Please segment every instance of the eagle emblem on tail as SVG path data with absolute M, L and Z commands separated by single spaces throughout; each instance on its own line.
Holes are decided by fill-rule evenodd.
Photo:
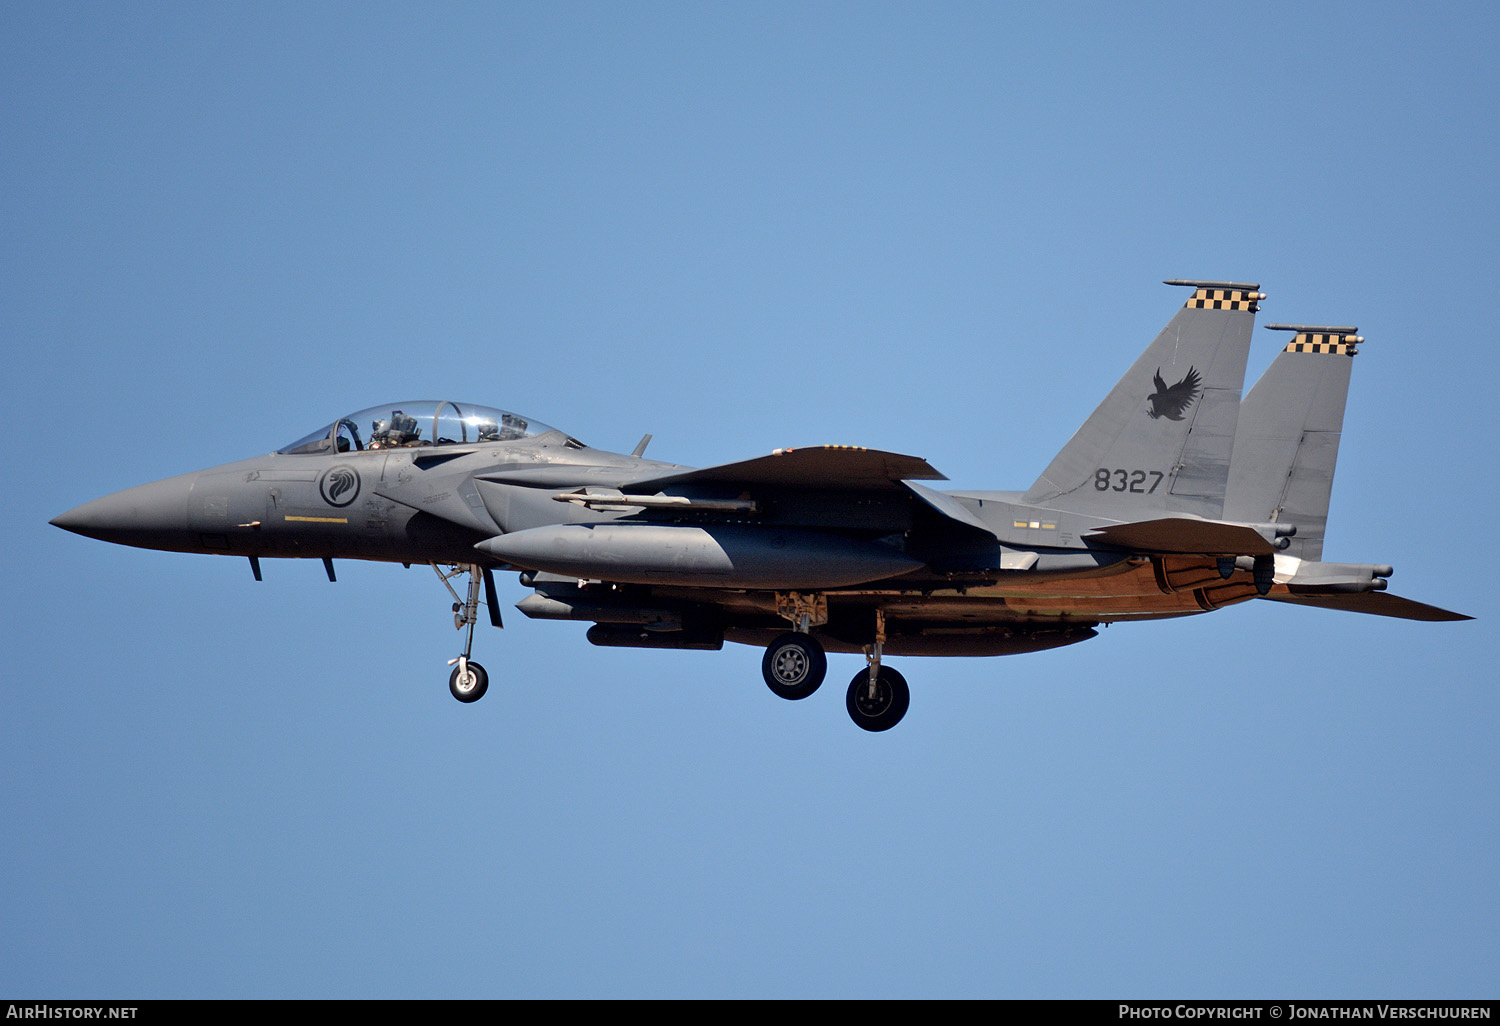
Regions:
M 1170 386 L 1161 378 L 1160 367 L 1154 376 L 1155 392 L 1147 397 L 1151 407 L 1148 412 L 1152 419 L 1166 418 L 1175 421 L 1182 421 L 1185 412 L 1197 398 L 1201 390 L 1201 378 L 1195 368 L 1191 366 L 1182 380 Z

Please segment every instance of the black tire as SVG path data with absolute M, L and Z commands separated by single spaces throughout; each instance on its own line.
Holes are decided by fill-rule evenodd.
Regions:
M 779 637 L 767 647 L 762 663 L 763 678 L 772 692 L 787 700 L 800 700 L 814 693 L 823 682 L 827 669 L 826 655 L 820 643 L 809 635 L 790 632 Z
M 885 731 L 899 723 L 908 710 L 910 698 L 908 685 L 900 673 L 882 664 L 878 672 L 875 699 L 868 698 L 869 670 L 864 669 L 857 673 L 850 683 L 846 699 L 846 705 L 851 719 L 862 729 L 873 732 Z
M 481 665 L 473 661 L 467 661 L 467 668 L 470 678 L 460 683 L 460 673 L 461 665 L 455 665 L 450 677 L 450 691 L 454 698 L 461 702 L 470 703 L 477 701 L 486 693 L 488 685 L 487 673 Z

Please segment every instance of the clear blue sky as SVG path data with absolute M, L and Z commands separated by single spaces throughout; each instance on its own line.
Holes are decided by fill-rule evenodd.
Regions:
M 48 997 L 1069 997 L 1494 997 L 1500 963 L 1494 577 L 1497 214 L 1498 16 L 1492 4 L 253 4 L 54 3 L 0 5 L 0 331 L 8 447 L 0 572 L 0 994 Z M 649 430 L 654 457 L 702 466 L 815 442 L 868 445 L 925 456 L 959 487 L 1025 488 L 1181 302 L 1173 276 L 1259 281 L 1268 295 L 1260 320 L 1357 324 L 1368 340 L 1356 364 L 1326 558 L 1395 564 L 1393 591 L 1479 616 L 1469 624 L 1418 624 L 1262 603 L 1178 621 L 1116 627 L 1073 649 L 1002 659 L 901 659 L 914 699 L 899 729 L 871 736 L 848 723 L 840 695 L 858 660 L 834 656 L 828 686 L 806 703 L 779 702 L 759 680 L 760 651 L 642 652 L 591 648 L 580 625 L 530 622 L 508 607 L 526 592 L 504 577 L 507 628 L 478 638 L 493 686 L 473 708 L 448 696 L 449 599 L 428 569 L 345 562 L 331 585 L 316 562 L 269 562 L 259 585 L 243 561 L 123 549 L 49 528 L 47 518 L 108 491 L 274 449 L 344 412 L 399 398 L 455 398 L 520 410 L 601 447 L 627 451 Z M 1258 329 L 1249 368 L 1257 377 L 1282 340 Z

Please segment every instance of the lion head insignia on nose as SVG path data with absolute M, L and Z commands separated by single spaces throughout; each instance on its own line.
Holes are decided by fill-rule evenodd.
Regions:
M 1155 392 L 1147 397 L 1151 407 L 1147 414 L 1153 419 L 1166 418 L 1175 421 L 1182 421 L 1185 412 L 1198 397 L 1201 390 L 1201 377 L 1192 366 L 1182 380 L 1169 387 L 1161 376 L 1159 367 L 1154 377 Z
M 344 507 L 350 505 L 357 497 L 360 491 L 360 478 L 357 471 L 352 467 L 341 465 L 329 469 L 323 476 L 320 482 L 320 493 L 325 502 L 334 507 Z

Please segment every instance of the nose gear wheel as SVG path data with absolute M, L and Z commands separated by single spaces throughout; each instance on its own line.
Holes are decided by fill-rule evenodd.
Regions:
M 463 659 L 454 668 L 450 676 L 449 688 L 454 698 L 461 702 L 468 703 L 476 701 L 484 695 L 488 686 L 488 674 L 479 663 Z

